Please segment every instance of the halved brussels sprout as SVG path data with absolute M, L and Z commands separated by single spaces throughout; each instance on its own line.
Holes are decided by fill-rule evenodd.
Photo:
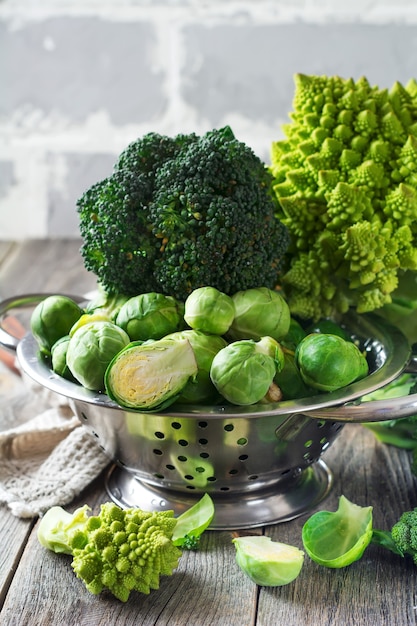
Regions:
M 129 298 L 121 307 L 117 315 L 116 320 L 117 325 L 126 331 L 132 341 L 145 341 L 149 339 L 159 340 L 166 335 L 177 330 L 182 322 L 182 309 L 179 303 L 173 297 L 154 292 L 150 292 Z
M 260 287 L 238 292 L 232 296 L 235 309 L 235 313 L 233 322 L 228 331 L 228 335 L 232 340 L 249 339 L 259 340 L 262 336 L 269 336 L 279 341 L 286 336 L 289 330 L 291 317 L 289 308 L 287 303 L 279 292 L 264 287 Z
M 173 403 L 181 393 L 189 380 L 197 375 L 198 368 L 193 349 L 188 340 L 174 341 L 167 339 L 160 339 L 149 343 L 133 342 L 115 356 L 109 365 L 105 375 L 105 385 L 108 396 L 121 406 L 135 410 L 146 411 L 163 409 Z
M 111 322 L 103 321 L 98 321 L 80 327 L 71 337 L 67 349 L 67 364 L 75 379 L 88 389 L 96 391 L 104 390 L 104 374 L 109 363 L 120 350 L 129 344 L 130 340 L 126 332 Z
M 304 552 L 293 546 L 279 542 L 272 541 L 269 537 L 262 535 L 257 536 L 249 536 L 239 537 L 232 540 L 236 549 L 236 560 L 241 569 L 258 585 L 263 586 L 282 586 L 290 583 L 299 575 L 303 565 L 304 559 Z
M 222 335 L 226 333 L 233 322 L 234 316 L 234 304 L 232 298 L 215 288 L 207 286 L 196 289 L 188 296 L 185 302 L 184 317 L 187 324 L 193 329 L 213 334 Z
M 82 308 L 73 300 L 67 296 L 59 295 L 53 295 L 47 297 L 36 306 L 32 313 L 30 323 L 32 333 L 37 341 L 42 352 L 49 355 L 52 347 L 58 339 L 69 334 L 71 328 L 84 312 Z

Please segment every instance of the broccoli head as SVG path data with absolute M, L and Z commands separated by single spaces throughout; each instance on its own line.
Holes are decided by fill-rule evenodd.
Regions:
M 227 294 L 259 286 L 273 288 L 278 284 L 282 260 L 289 244 L 288 230 L 276 216 L 278 202 L 272 190 L 273 177 L 266 166 L 245 143 L 238 141 L 229 127 L 199 135 L 193 134 L 168 137 L 150 133 L 132 143 L 121 153 L 111 176 L 89 188 L 77 202 L 83 243 L 81 249 L 86 269 L 94 272 L 107 292 L 131 295 L 154 291 L 171 295 L 182 301 L 197 287 L 212 286 Z
M 389 91 L 370 85 L 365 77 L 358 80 L 296 74 L 291 122 L 284 126 L 285 139 L 272 143 L 270 170 L 275 178 L 274 189 L 280 205 L 277 216 L 289 229 L 291 240 L 287 253 L 282 282 L 292 313 L 304 319 L 327 317 L 354 306 L 359 313 L 378 309 L 390 303 L 404 272 L 417 270 L 417 83 L 411 80 L 405 87 L 397 82 Z

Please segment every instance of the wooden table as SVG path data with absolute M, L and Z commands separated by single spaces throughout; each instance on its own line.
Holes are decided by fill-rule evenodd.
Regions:
M 134 625 L 183 626 L 332 626 L 404 626 L 417 623 L 417 569 L 410 559 L 402 559 L 374 546 L 368 548 L 362 560 L 345 569 L 331 570 L 318 566 L 307 557 L 300 576 L 288 586 L 273 588 L 258 588 L 236 566 L 232 531 L 209 531 L 204 534 L 199 552 L 184 552 L 174 576 L 162 578 L 160 589 L 146 596 L 133 593 L 126 605 L 105 594 L 99 597 L 89 594 L 72 572 L 69 557 L 52 554 L 40 546 L 36 538 L 37 520 L 15 518 L 6 507 L 1 507 L 0 546 L 0 624 L 7 626 L 79 625 L 86 626 Z M 317 508 L 335 511 L 340 494 L 361 505 L 372 505 L 374 509 L 374 527 L 389 529 L 402 512 L 417 506 L 416 479 L 410 471 L 410 460 L 407 452 L 379 444 L 367 429 L 359 425 L 346 425 L 337 439 L 324 455 L 324 459 L 334 472 L 334 484 L 330 496 Z M 54 241 L 0 242 L 0 294 L 4 297 L 37 291 L 65 292 L 82 294 L 95 288 L 95 278 L 84 270 L 77 240 Z M 292 521 L 252 531 L 265 533 L 270 537 L 302 548 L 301 531 L 305 516 Z M 67 509 L 71 510 L 87 502 L 95 511 L 107 498 L 101 475 Z

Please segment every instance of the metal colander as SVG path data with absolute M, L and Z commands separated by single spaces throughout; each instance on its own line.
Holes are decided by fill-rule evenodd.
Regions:
M 327 495 L 332 484 L 332 473 L 320 457 L 341 432 L 345 422 L 377 421 L 404 416 L 417 412 L 417 395 L 385 403 L 361 403 L 359 398 L 394 379 L 414 362 L 409 344 L 399 330 L 372 316 L 357 316 L 351 313 L 339 321 L 366 353 L 371 373 L 364 379 L 341 390 L 300 400 L 251 406 L 171 407 L 160 413 L 141 413 L 122 409 L 104 394 L 91 392 L 54 374 L 45 359 L 39 356 L 37 343 L 30 333 L 18 343 L 1 329 L 0 344 L 16 350 L 21 367 L 33 379 L 49 389 L 67 397 L 80 420 L 113 462 L 106 478 L 106 488 L 110 497 L 121 506 L 137 506 L 146 510 L 174 509 L 177 515 L 185 510 L 207 492 L 213 497 L 216 512 L 211 528 L 221 529 L 254 527 L 291 519 L 313 508 Z M 37 296 L 29 296 L 0 303 L 0 317 L 12 308 L 31 305 Z

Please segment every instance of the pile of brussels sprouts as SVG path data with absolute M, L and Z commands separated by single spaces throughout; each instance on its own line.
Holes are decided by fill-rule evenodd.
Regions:
M 47 297 L 35 307 L 31 317 L 31 329 L 42 353 L 49 359 L 54 372 L 93 391 L 104 392 L 122 407 L 140 411 L 154 411 L 163 409 L 174 403 L 201 405 L 228 403 L 240 406 L 300 398 L 341 388 L 367 375 L 368 365 L 365 355 L 340 327 L 328 320 L 305 330 L 291 315 L 288 305 L 280 292 L 263 287 L 245 290 L 229 296 L 212 287 L 203 287 L 193 291 L 183 304 L 170 296 L 154 292 L 141 294 L 133 297 L 110 296 L 102 292 L 84 308 L 67 296 L 57 295 Z

